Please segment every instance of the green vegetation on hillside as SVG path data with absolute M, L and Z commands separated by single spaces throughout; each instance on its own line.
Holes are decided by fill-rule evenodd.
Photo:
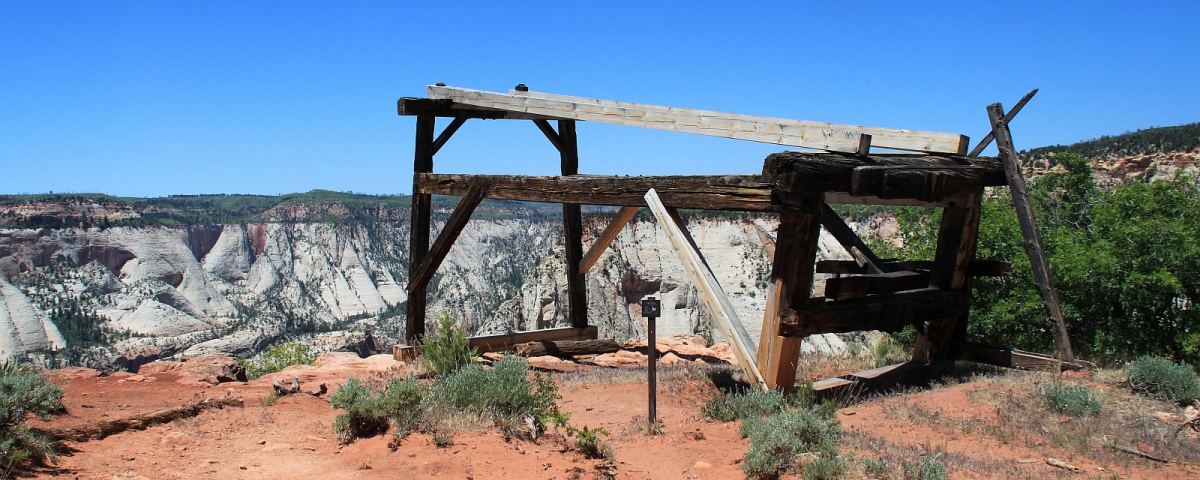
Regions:
M 1130 359 L 1145 354 L 1200 360 L 1200 310 L 1194 306 L 1200 295 L 1200 192 L 1194 179 L 1126 184 L 1103 190 L 1096 185 L 1086 159 L 1076 154 L 1057 154 L 1052 161 L 1065 166 L 1067 173 L 1051 173 L 1030 182 L 1030 193 L 1076 353 L 1086 358 L 1113 361 Z M 1015 276 L 975 279 L 969 333 L 973 340 L 1044 352 L 1052 349 L 1051 325 L 1035 285 L 1011 199 L 1004 190 L 1004 195 L 984 200 L 977 258 L 1012 261 Z M 902 249 L 876 241 L 879 255 L 916 260 L 931 259 L 941 211 L 916 207 L 897 208 Z
M 1057 153 L 1071 153 L 1094 159 L 1111 155 L 1123 156 L 1169 152 L 1190 152 L 1200 147 L 1200 122 L 1178 126 L 1150 128 L 1115 136 L 1103 136 L 1097 139 L 1080 142 L 1070 145 L 1053 145 L 1020 152 L 1019 156 L 1024 161 L 1049 157 Z

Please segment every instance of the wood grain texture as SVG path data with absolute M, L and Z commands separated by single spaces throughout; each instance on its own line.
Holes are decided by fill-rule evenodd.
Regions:
M 970 271 L 976 251 L 981 210 L 981 195 L 976 195 L 970 204 L 962 207 L 951 207 L 943 210 L 933 264 L 930 269 L 929 286 L 949 292 L 970 292 Z M 919 326 L 917 343 L 914 349 L 913 360 L 943 362 L 956 359 L 965 339 L 968 315 L 964 314 L 948 317 L 932 317 L 924 320 L 924 325 Z
M 734 309 L 712 273 L 707 267 L 698 250 L 694 249 L 690 240 L 682 231 L 687 226 L 677 224 L 652 188 L 645 195 L 646 202 L 670 241 L 689 276 L 719 328 L 729 341 L 731 348 L 748 379 L 752 380 L 756 385 L 764 385 L 762 376 L 756 365 L 751 343 Z
M 965 154 L 969 139 L 961 134 L 885 128 L 764 117 L 689 109 L 526 92 L 501 93 L 450 87 L 428 86 L 426 95 L 431 99 L 447 99 L 459 104 L 530 114 L 553 116 L 560 118 L 617 124 L 825 150 L 857 153 L 864 143 L 863 136 L 868 134 L 870 146 L 914 151 Z
M 820 207 L 815 213 L 781 212 L 769 286 L 758 348 L 758 365 L 769 388 L 791 392 L 794 388 L 802 338 L 779 336 L 782 312 L 789 307 L 806 304 L 809 300 L 813 279 L 813 263 L 816 257 L 821 226 Z M 811 202 L 821 203 L 821 193 L 813 193 Z
M 832 278 L 826 279 L 825 290 L 825 299 L 846 300 L 864 297 L 868 295 L 875 295 L 917 289 L 929 286 L 929 274 L 924 272 L 901 271 L 877 274 L 858 275 Z
M 989 157 L 968 158 L 948 155 L 931 155 L 897 154 L 864 156 L 829 153 L 786 151 L 769 155 L 764 162 L 762 181 L 771 184 L 784 191 L 799 191 L 816 190 L 853 193 L 853 174 L 856 169 L 864 167 L 880 168 L 895 167 L 899 172 L 905 167 L 913 168 L 913 172 L 920 173 L 920 169 L 933 169 L 945 168 L 947 172 L 970 170 L 961 167 L 978 167 L 982 169 L 969 174 L 962 171 L 958 174 L 977 176 L 980 183 L 976 187 L 1006 185 L 1003 167 L 997 159 Z
M 866 269 L 868 273 L 881 274 L 888 271 L 884 264 L 862 240 L 828 204 L 822 206 L 822 226 L 838 241 L 841 246 L 855 258 L 857 263 Z
M 968 272 L 971 277 L 992 276 L 1009 276 L 1013 275 L 1012 264 L 1008 262 L 989 260 L 974 260 L 969 265 Z M 855 261 L 831 260 L 817 261 L 816 273 L 833 274 L 865 274 L 870 273 Z M 934 261 L 883 261 L 888 271 L 928 271 L 932 269 Z
M 565 246 L 564 251 L 566 258 L 568 301 L 568 317 L 573 327 L 582 328 L 588 326 L 587 311 L 586 277 L 579 268 L 583 255 L 582 234 L 583 230 L 581 204 L 577 203 L 563 203 L 563 209 Z M 578 174 L 579 162 L 577 137 L 574 120 L 559 120 L 557 135 L 560 146 L 560 170 L 565 179 Z
M 512 350 L 515 345 L 531 342 L 566 340 L 584 340 L 595 339 L 599 336 L 597 326 L 589 326 L 584 328 L 576 328 L 570 327 L 517 332 L 496 335 L 469 337 L 468 342 L 470 347 L 475 349 L 480 353 L 496 352 Z M 393 358 L 398 361 L 412 361 L 424 353 L 421 346 L 408 346 L 396 345 L 393 349 Z
M 1075 360 L 1046 256 L 1029 199 L 1025 183 L 1008 126 L 1004 121 L 1004 110 L 998 102 L 987 107 L 989 116 L 999 152 L 999 157 L 1002 161 L 1024 240 L 1025 248 L 1031 262 L 1035 280 L 1053 324 L 1052 329 L 1057 356 L 1062 360 L 1071 362 Z
M 518 344 L 513 347 L 517 354 L 527 357 L 532 357 L 549 355 L 559 357 L 569 357 L 577 355 L 585 355 L 611 353 L 620 350 L 620 344 L 610 339 L 597 339 L 593 340 L 560 340 L 554 341 L 548 340 Z
M 936 289 L 922 289 L 888 294 L 868 296 L 860 299 L 840 301 L 812 302 L 784 309 L 780 316 L 780 335 L 800 338 L 819 333 L 841 333 L 857 331 L 874 330 L 889 332 L 899 332 L 904 326 L 926 318 L 944 318 L 965 315 L 970 306 L 970 294 L 962 292 L 947 292 Z
M 579 270 L 581 273 L 585 273 L 597 262 L 599 258 L 608 247 L 615 239 L 621 230 L 636 214 L 639 208 L 631 206 L 623 206 L 614 216 L 603 232 L 597 237 L 583 257 L 580 263 Z
M 417 117 L 414 156 L 414 193 L 411 206 L 411 215 L 409 275 L 410 280 L 419 268 L 429 248 L 431 204 L 431 195 L 418 192 L 417 184 L 420 174 L 433 171 L 433 147 L 436 116 L 422 115 Z M 410 289 L 406 305 L 406 323 L 405 340 L 410 345 L 415 345 L 420 337 L 425 334 L 425 324 L 427 292 L 425 287 Z
M 439 234 L 432 247 L 419 266 L 411 275 L 407 289 L 410 293 L 418 289 L 424 290 L 446 256 L 451 250 L 455 241 L 469 220 L 471 215 L 483 198 L 483 191 L 480 186 L 476 185 L 471 187 L 463 197 Z

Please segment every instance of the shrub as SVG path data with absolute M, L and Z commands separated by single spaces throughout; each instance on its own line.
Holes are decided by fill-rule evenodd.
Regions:
M 402 438 L 419 424 L 422 412 L 421 404 L 426 387 L 413 377 L 409 377 L 402 380 L 393 380 L 388 383 L 384 390 L 377 395 L 359 380 L 355 378 L 350 379 L 330 397 L 331 407 L 345 409 L 346 413 L 335 418 L 333 427 L 341 443 L 349 443 L 355 439 L 370 437 L 387 431 L 390 426 L 395 427 L 396 438 Z
M 1143 356 L 1130 363 L 1129 370 L 1129 384 L 1133 391 L 1149 395 L 1162 400 L 1177 402 L 1181 404 L 1190 404 L 1200 398 L 1200 383 L 1192 366 L 1187 364 L 1175 363 L 1167 359 Z
M 243 360 L 243 365 L 246 369 L 247 377 L 252 380 L 265 375 L 278 372 L 289 366 L 302 364 L 309 365 L 315 362 L 317 355 L 312 351 L 309 345 L 296 342 L 288 342 L 270 347 L 256 360 Z
M 848 472 L 848 464 L 844 459 L 836 455 L 830 456 L 821 456 L 815 460 L 804 466 L 801 470 L 801 476 L 806 480 L 828 480 L 840 478 Z
M 865 457 L 858 461 L 863 467 L 865 475 L 874 478 L 887 478 L 890 476 L 891 468 L 891 464 L 886 460 L 873 457 Z
M 915 463 L 903 462 L 902 467 L 905 480 L 949 480 L 948 470 L 944 463 L 940 460 L 941 452 L 933 455 L 920 456 Z
M 615 457 L 611 447 L 600 436 L 602 435 L 607 437 L 611 434 L 601 426 L 590 430 L 587 426 L 580 428 L 573 426 L 567 426 L 566 430 L 568 436 L 575 437 L 575 449 L 589 458 L 598 459 L 605 459 L 611 462 L 615 461 Z
M 778 391 L 763 392 L 758 390 L 749 390 L 744 392 L 724 394 L 719 393 L 709 400 L 702 408 L 702 413 L 713 420 L 728 422 L 768 416 L 784 410 L 789 406 L 788 400 Z
M 3 468 L 6 473 L 28 460 L 40 464 L 48 460 L 53 461 L 55 457 L 52 441 L 40 434 L 29 429 L 26 424 L 26 415 L 31 413 L 45 420 L 49 419 L 52 414 L 62 412 L 64 408 L 62 402 L 63 392 L 59 387 L 47 381 L 45 377 L 27 366 L 7 362 L 0 365 L 0 461 L 4 462 Z
M 437 326 L 432 334 L 422 336 L 421 343 L 424 349 L 424 358 L 423 363 L 427 370 L 438 375 L 448 375 L 472 363 L 472 358 L 477 355 L 477 350 L 471 348 L 462 328 L 457 325 L 457 318 L 447 311 L 443 310 L 438 314 Z
M 836 456 L 838 452 L 834 442 L 842 432 L 835 416 L 821 413 L 811 407 L 810 408 L 786 409 L 765 420 L 757 418 L 744 420 L 741 433 L 750 439 L 750 448 L 743 458 L 742 468 L 749 476 L 763 478 L 773 478 L 794 468 L 798 455 L 806 453 L 819 453 L 825 456 Z
M 1099 413 L 1101 409 L 1101 403 L 1093 397 L 1089 389 L 1081 385 L 1066 385 L 1056 384 L 1042 389 L 1042 397 L 1050 404 L 1051 408 L 1060 413 L 1071 416 L 1079 417 Z
M 491 369 L 487 370 L 477 365 L 469 365 L 441 378 L 434 384 L 431 394 L 431 403 L 440 407 L 445 407 L 491 417 L 493 421 L 500 420 L 503 425 L 521 425 L 525 417 L 529 417 L 540 425 L 555 424 L 565 424 L 566 414 L 560 411 L 555 402 L 561 398 L 554 383 L 548 375 L 536 373 L 531 377 L 527 362 L 519 357 L 507 356 L 494 363 Z

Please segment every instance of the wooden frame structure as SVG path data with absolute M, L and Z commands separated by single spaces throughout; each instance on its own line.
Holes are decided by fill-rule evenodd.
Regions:
M 793 389 L 801 339 L 812 334 L 872 330 L 895 332 L 914 324 L 920 337 L 911 362 L 826 381 L 817 388 L 838 388 L 910 373 L 927 364 L 970 354 L 966 334 L 972 276 L 1010 274 L 1010 265 L 974 260 L 984 187 L 1009 185 L 1004 159 L 977 156 L 992 135 L 967 156 L 968 138 L 960 134 L 891 129 L 749 116 L 530 92 L 523 84 L 505 94 L 437 85 L 428 87 L 427 98 L 403 98 L 398 101 L 398 114 L 417 117 L 413 188 L 410 277 L 406 339 L 411 346 L 424 333 L 427 284 L 482 198 L 562 203 L 566 246 L 568 327 L 563 337 L 578 338 L 588 327 L 585 274 L 640 207 L 650 206 L 669 234 L 689 273 L 733 344 L 748 378 L 770 388 Z M 768 156 L 760 175 L 655 176 L 635 177 L 580 175 L 576 121 L 596 121 L 809 148 L 821 151 L 786 151 Z M 772 212 L 781 216 L 761 337 L 755 349 L 677 213 L 679 208 Z M 434 174 L 433 156 L 468 119 L 530 119 L 560 153 L 561 176 Z M 935 259 L 921 262 L 895 262 L 878 258 L 828 205 L 840 203 L 942 207 Z M 586 253 L 582 241 L 581 204 L 622 207 Z M 430 247 L 430 199 L 433 194 L 463 197 L 436 240 Z M 855 259 L 851 262 L 816 262 L 818 235 L 824 226 Z M 823 297 L 810 295 L 815 272 L 844 274 L 827 282 Z M 1008 144 L 1007 123 L 1029 96 L 1012 112 L 992 124 L 997 138 Z M 453 119 L 435 138 L 435 122 L 438 117 Z M 872 153 L 871 147 L 917 152 L 900 154 Z M 1010 358 L 994 352 L 971 358 Z M 538 339 L 555 340 L 549 331 Z

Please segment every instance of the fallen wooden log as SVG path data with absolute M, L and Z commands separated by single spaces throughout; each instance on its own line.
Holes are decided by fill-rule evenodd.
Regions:
M 1153 461 L 1163 463 L 1169 463 L 1169 460 L 1157 457 L 1137 449 L 1119 445 L 1115 445 L 1113 448 L 1118 451 L 1141 457 Z
M 610 353 L 620 350 L 620 344 L 610 339 L 600 339 L 596 340 L 575 340 L 531 342 L 515 345 L 515 350 L 519 355 L 529 357 L 549 355 L 560 357 L 567 357 L 577 355 L 584 355 Z
M 130 430 L 141 430 L 153 425 L 171 422 L 181 418 L 193 417 L 206 410 L 230 406 L 243 407 L 243 399 L 239 397 L 231 397 L 227 396 L 217 399 L 209 398 L 199 402 L 191 402 L 184 405 L 114 420 L 107 420 L 92 422 L 76 427 L 49 428 L 40 430 L 55 441 L 69 440 L 75 442 L 83 442 L 102 439 L 108 436 Z
M 1045 461 L 1048 465 L 1066 470 L 1073 472 L 1078 472 L 1081 470 L 1077 467 L 1072 465 L 1051 457 L 1046 457 Z

